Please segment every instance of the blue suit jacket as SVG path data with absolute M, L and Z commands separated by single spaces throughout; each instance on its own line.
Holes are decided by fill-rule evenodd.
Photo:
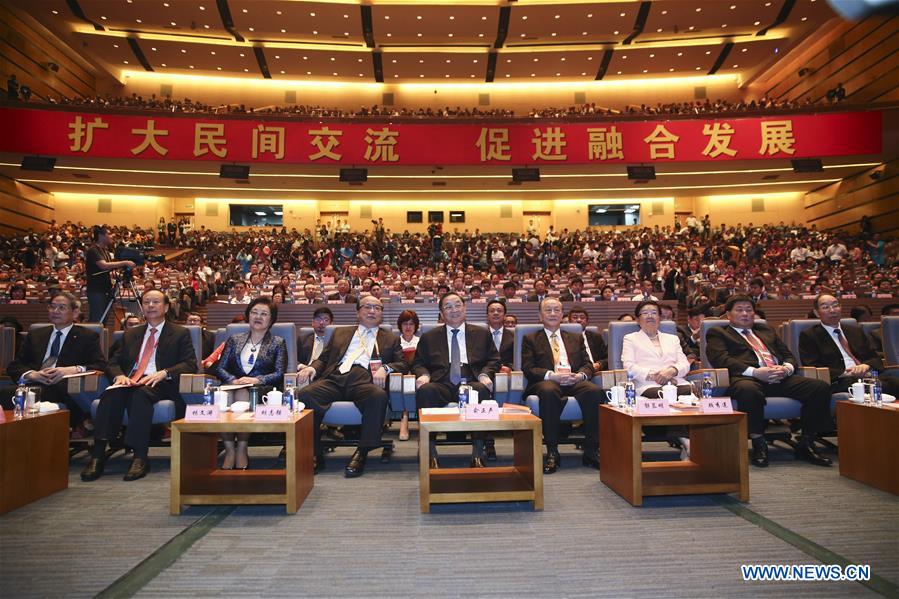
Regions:
M 287 349 L 285 340 L 281 337 L 272 335 L 271 332 L 267 332 L 258 349 L 253 367 L 250 372 L 244 373 L 240 360 L 240 355 L 244 347 L 248 342 L 250 333 L 235 334 L 227 340 L 217 367 L 217 376 L 224 384 L 230 384 L 235 380 L 244 376 L 254 377 L 260 379 L 260 385 L 280 387 L 282 383 L 287 363 Z

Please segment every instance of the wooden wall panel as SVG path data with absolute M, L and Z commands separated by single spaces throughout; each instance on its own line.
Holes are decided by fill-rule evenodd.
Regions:
M 899 232 L 899 159 L 887 163 L 881 168 L 870 169 L 839 182 L 810 192 L 806 194 L 804 217 L 808 224 L 816 224 L 819 229 L 843 229 L 857 233 L 861 216 L 869 216 L 872 220 L 876 232 Z M 879 173 L 879 178 L 872 179 L 871 174 Z
M 4 69 L 4 76 L 14 72 L 21 84 L 27 84 L 35 94 L 43 97 L 76 96 L 94 95 L 96 91 L 96 79 L 94 69 L 78 58 L 77 53 L 46 29 L 29 17 L 0 2 L 0 64 Z M 60 67 L 56 73 L 46 67 L 51 61 Z
M 825 44 L 818 40 L 817 52 L 799 63 L 791 63 L 791 67 L 782 69 L 783 78 L 769 85 L 766 91 L 768 97 L 780 99 L 798 99 L 810 96 L 817 101 L 826 95 L 827 90 L 834 88 L 841 81 L 851 94 L 851 90 L 845 83 L 861 75 L 874 64 L 885 61 L 892 64 L 899 27 L 899 17 L 882 15 L 870 17 L 858 23 L 847 23 L 838 25 L 838 31 L 842 29 L 842 35 L 828 36 Z M 797 74 L 800 68 L 810 68 L 810 73 L 804 77 Z
M 0 222 L 7 233 L 20 233 L 29 229 L 40 231 L 46 230 L 55 217 L 54 201 L 51 195 L 28 186 L 5 178 L 0 178 Z

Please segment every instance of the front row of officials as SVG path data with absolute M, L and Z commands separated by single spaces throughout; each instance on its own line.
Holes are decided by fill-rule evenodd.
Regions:
M 383 307 L 375 297 L 362 298 L 357 305 L 358 327 L 339 327 L 308 366 L 301 363 L 297 381 L 310 384 L 299 390 L 298 399 L 315 412 L 314 465 L 316 473 L 325 466 L 318 432 L 325 413 L 334 401 L 352 401 L 361 410 L 362 424 L 358 447 L 345 468 L 347 478 L 363 475 L 368 452 L 382 445 L 381 434 L 388 403 L 386 384 L 390 372 L 413 373 L 416 377 L 416 408 L 442 407 L 455 400 L 463 379 L 484 398 L 492 395 L 495 373 L 511 369 L 512 334 L 500 326 L 506 309 L 499 303 L 488 305 L 488 328 L 467 324 L 465 303 L 461 297 L 452 292 L 440 298 L 439 308 L 444 323 L 421 335 L 411 366 L 404 360 L 399 336 L 382 328 Z M 117 438 L 127 411 L 128 421 L 124 442 L 135 453 L 124 480 L 137 480 L 149 473 L 148 449 L 155 402 L 170 398 L 183 407 L 178 390 L 178 376 L 197 372 L 197 362 L 188 329 L 166 320 L 170 298 L 156 290 L 145 292 L 140 301 L 147 323 L 127 330 L 107 361 L 103 358 L 97 333 L 74 323 L 81 302 L 70 293 L 57 293 L 47 306 L 51 326 L 30 331 L 6 372 L 20 383 L 42 387 L 42 399 L 67 405 L 75 428 L 88 418 L 68 392 L 63 377 L 103 368 L 112 385 L 102 393 L 94 421 L 94 443 L 91 458 L 80 477 L 89 482 L 103 476 L 107 443 Z M 802 332 L 799 344 L 803 365 L 829 368 L 832 384 L 798 375 L 796 359 L 769 326 L 755 321 L 754 303 L 748 296 L 734 295 L 725 303 L 728 326 L 712 328 L 707 335 L 707 357 L 712 366 L 729 370 L 731 383 L 727 391 L 739 410 L 747 413 L 752 447 L 751 464 L 761 467 L 768 465 L 764 410 L 766 396 L 789 396 L 801 402 L 801 433 L 795 448 L 796 458 L 827 467 L 831 461 L 817 453 L 813 443 L 814 436 L 833 430 L 830 409 L 831 394 L 845 391 L 854 380 L 884 366 L 868 339 L 858 327 L 840 324 L 840 302 L 832 295 L 819 295 L 813 309 L 822 322 Z M 579 403 L 584 421 L 583 465 L 598 469 L 599 404 L 607 402 L 604 392 L 591 381 L 596 370 L 605 368 L 606 346 L 597 334 L 560 331 L 563 314 L 561 301 L 549 297 L 540 304 L 542 329 L 523 337 L 521 359 L 527 386 L 524 395 L 538 397 L 543 436 L 547 447 L 543 471 L 549 475 L 562 466 L 558 447 L 564 398 L 571 395 Z M 656 301 L 640 302 L 634 312 L 641 329 L 624 337 L 622 363 L 636 377 L 639 392 L 652 397 L 664 383 L 682 384 L 689 364 L 677 336 L 659 332 L 660 306 Z M 236 368 L 255 374 L 253 336 L 247 335 L 241 348 L 234 347 Z M 483 467 L 483 440 L 475 439 L 471 467 Z M 899 380 L 882 376 L 884 392 L 899 394 Z M 253 308 L 271 308 L 269 298 L 258 298 L 246 307 L 248 321 Z M 575 308 L 568 319 L 586 328 L 586 314 Z M 436 451 L 430 455 L 431 468 L 440 467 Z M 275 324 L 274 310 L 264 326 Z

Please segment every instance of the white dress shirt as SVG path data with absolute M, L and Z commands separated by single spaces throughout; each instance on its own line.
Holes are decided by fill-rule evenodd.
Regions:
M 463 322 L 458 328 L 457 338 L 460 352 L 460 364 L 468 364 L 465 329 L 465 323 Z M 448 356 L 451 360 L 452 354 L 452 348 L 453 328 L 446 324 Z
M 822 325 L 827 332 L 830 338 L 836 346 L 842 355 L 846 370 L 859 364 L 845 351 L 845 350 L 835 333 L 839 330 L 841 335 L 845 336 L 845 333 L 841 331 L 840 326 L 832 327 L 822 323 Z M 848 338 L 847 343 L 848 345 Z
M 61 350 L 69 333 L 74 325 L 73 323 L 62 329 L 56 329 L 55 326 L 51 333 L 42 363 L 46 361 L 50 357 L 51 349 L 55 336 L 56 338 L 57 331 L 61 332 L 59 348 Z
M 146 331 L 141 343 L 137 359 L 135 363 L 135 369 L 139 366 L 142 353 L 148 338 L 150 337 L 151 329 L 155 328 L 156 330 L 154 349 L 146 368 L 144 371 L 144 376 L 155 374 L 157 372 L 156 361 L 156 352 L 165 321 L 164 319 L 163 321 L 154 327 L 147 323 Z
M 353 337 L 341 361 L 341 363 L 349 357 L 356 355 L 360 348 L 363 336 L 365 340 L 365 350 L 353 360 L 353 364 L 362 366 L 368 369 L 371 356 L 373 351 L 377 346 L 377 337 L 378 327 L 369 329 L 360 325 Z

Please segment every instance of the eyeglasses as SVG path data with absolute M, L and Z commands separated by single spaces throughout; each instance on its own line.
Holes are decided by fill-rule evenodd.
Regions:
M 379 304 L 364 304 L 366 305 L 362 305 L 360 309 L 364 310 L 375 311 L 381 311 L 383 310 L 383 306 Z
M 67 304 L 48 304 L 48 311 L 53 312 L 64 312 L 69 310 L 72 308 Z
M 657 316 L 659 315 L 659 311 L 641 311 L 638 316 Z
M 262 318 L 268 317 L 270 316 L 270 312 L 264 311 L 255 311 L 255 310 L 250 312 L 250 316 Z

